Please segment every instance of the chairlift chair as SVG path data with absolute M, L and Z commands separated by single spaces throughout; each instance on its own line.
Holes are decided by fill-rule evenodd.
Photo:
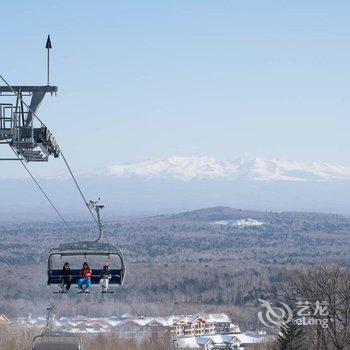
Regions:
M 41 334 L 34 337 L 32 345 L 32 350 L 83 350 L 82 340 L 79 336 L 72 333 L 59 331 L 53 331 L 51 327 L 53 320 L 53 314 L 56 309 L 56 305 L 53 305 L 47 308 L 47 312 L 48 311 L 46 324 L 45 328 Z
M 59 245 L 59 247 L 50 251 L 48 261 L 48 285 L 60 285 L 62 282 L 62 266 L 66 261 L 70 263 L 72 280 L 71 281 L 73 284 L 78 282 L 80 275 L 79 275 L 82 263 L 87 260 L 93 272 L 91 278 L 91 284 L 99 284 L 101 277 L 103 264 L 107 263 L 110 267 L 111 278 L 108 283 L 111 285 L 122 285 L 125 277 L 125 263 L 123 255 L 121 251 L 109 243 L 93 242 L 76 242 Z
M 70 333 L 62 332 L 48 332 L 40 335 L 36 336 L 33 340 L 32 350 L 83 350 L 82 339 L 78 336 Z
M 101 279 L 102 272 L 104 263 L 109 265 L 111 278 L 109 280 L 109 285 L 122 285 L 124 280 L 126 268 L 124 258 L 121 250 L 110 244 L 101 242 L 103 235 L 103 227 L 100 216 L 100 210 L 104 208 L 104 205 L 97 204 L 99 200 L 97 201 L 90 201 L 88 205 L 96 211 L 97 217 L 97 222 L 99 229 L 99 237 L 94 241 L 87 241 L 67 243 L 62 244 L 57 248 L 50 251 L 48 259 L 48 271 L 47 269 L 48 278 L 47 285 L 61 285 L 63 280 L 62 267 L 65 262 L 70 263 L 71 277 L 71 283 L 75 285 L 81 277 L 80 272 L 83 262 L 87 261 L 92 271 L 91 284 L 99 284 Z

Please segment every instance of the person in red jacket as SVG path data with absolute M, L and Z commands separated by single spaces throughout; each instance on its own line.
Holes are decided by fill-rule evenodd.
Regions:
M 89 266 L 87 262 L 84 262 L 83 266 L 80 272 L 80 274 L 81 278 L 78 281 L 78 287 L 81 291 L 82 292 L 84 291 L 83 287 L 85 286 L 85 290 L 88 294 L 90 292 L 91 284 L 92 269 Z

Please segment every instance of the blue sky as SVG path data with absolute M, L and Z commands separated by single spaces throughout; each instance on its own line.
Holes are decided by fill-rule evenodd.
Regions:
M 59 87 L 58 97 L 46 97 L 39 114 L 52 130 L 76 170 L 80 170 L 113 164 L 174 155 L 210 155 L 223 159 L 239 156 L 261 156 L 320 161 L 350 166 L 350 104 L 349 99 L 350 65 L 350 3 L 346 1 L 193 1 L 59 1 L 5 2 L 2 6 L 2 40 L 1 73 L 13 84 L 45 84 L 45 46 L 46 34 L 51 33 L 53 43 L 51 81 Z M 49 164 L 32 164 L 35 171 L 65 171 L 60 160 L 51 160 Z M 1 163 L 6 172 L 22 172 L 17 164 Z M 1 154 L 6 155 L 4 145 Z

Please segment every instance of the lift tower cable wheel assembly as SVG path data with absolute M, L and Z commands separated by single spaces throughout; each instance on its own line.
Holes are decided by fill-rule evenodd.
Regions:
M 31 162 L 48 161 L 48 157 L 51 156 L 58 158 L 60 154 L 60 148 L 52 134 L 43 122 L 36 115 L 39 107 L 47 93 L 56 95 L 58 90 L 57 86 L 50 85 L 49 77 L 50 75 L 49 69 L 50 50 L 52 46 L 49 35 L 46 42 L 47 56 L 47 85 L 12 86 L 0 75 L 1 80 L 5 83 L 5 86 L 0 86 L 0 97 L 4 97 L 8 101 L 0 103 L 0 143 L 7 144 L 17 153 L 19 157 L 27 162 Z M 16 160 L 16 157 L 2 160 Z

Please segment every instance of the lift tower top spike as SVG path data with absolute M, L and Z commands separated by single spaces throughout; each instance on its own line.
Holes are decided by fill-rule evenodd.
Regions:
M 47 50 L 47 84 L 49 87 L 50 83 L 50 49 L 52 49 L 51 38 L 50 40 L 50 35 L 48 35 L 45 47 Z

